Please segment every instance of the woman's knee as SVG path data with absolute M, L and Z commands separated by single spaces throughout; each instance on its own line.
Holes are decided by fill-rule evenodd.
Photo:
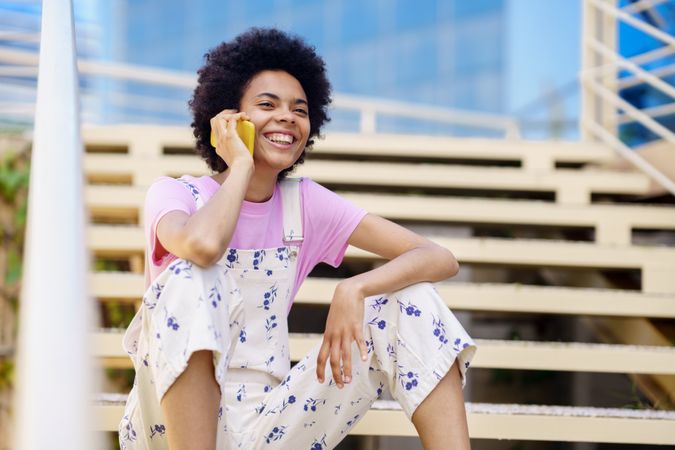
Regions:
M 396 292 L 396 293 L 410 295 L 427 295 L 436 296 L 438 295 L 432 283 L 428 282 L 419 282 L 406 287 Z

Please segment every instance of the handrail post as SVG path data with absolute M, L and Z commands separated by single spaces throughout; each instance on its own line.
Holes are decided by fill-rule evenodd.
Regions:
M 602 13 L 602 43 L 613 51 L 618 51 L 617 21 L 611 15 Z M 617 110 L 613 104 L 609 102 L 601 100 L 602 118 L 602 126 L 613 135 L 618 136 L 617 117 Z M 602 75 L 602 84 L 608 89 L 615 93 L 618 93 L 618 68 L 614 66 L 613 70 L 609 70 Z M 611 65 L 615 63 L 611 58 L 602 55 L 602 65 Z M 614 4 L 615 7 L 619 7 L 619 0 L 603 0 L 609 4 Z
M 367 134 L 371 134 L 375 133 L 376 129 L 376 110 L 367 108 L 362 108 L 360 112 L 361 117 L 360 120 L 359 132 Z
M 675 89 L 655 74 L 641 68 L 640 64 L 670 55 L 675 47 L 675 37 L 631 16 L 625 8 L 621 9 L 618 0 L 583 0 L 582 53 L 582 69 L 580 76 L 582 91 L 580 130 L 583 140 L 597 140 L 611 146 L 637 167 L 667 190 L 675 195 L 675 183 L 619 139 L 618 126 L 628 117 L 655 133 L 659 137 L 671 143 L 675 142 L 675 134 L 651 117 L 666 110 L 651 111 L 647 108 L 641 110 L 620 97 L 620 83 L 618 77 L 618 70 L 626 69 L 633 73 L 636 79 L 675 98 Z M 666 47 L 648 51 L 630 58 L 625 58 L 617 52 L 618 30 L 617 24 L 619 20 L 648 35 L 665 43 Z M 646 2 L 632 4 L 641 10 L 648 7 Z M 618 111 L 623 111 L 621 117 Z
M 600 66 L 607 67 L 616 63 L 612 59 L 604 55 L 600 55 L 589 42 L 598 40 L 613 51 L 617 50 L 617 23 L 613 16 L 605 13 L 595 6 L 591 0 L 582 0 L 582 49 L 581 74 L 592 73 L 592 69 Z M 580 133 L 582 140 L 589 141 L 598 140 L 597 134 L 591 132 L 588 126 L 592 123 L 598 123 L 614 135 L 618 135 L 618 125 L 616 108 L 611 103 L 603 101 L 601 97 L 582 79 L 581 88 L 581 108 Z M 617 67 L 609 69 L 599 75 L 601 84 L 614 92 L 618 91 Z M 600 0 L 606 3 L 618 4 L 618 0 Z
M 78 84 L 75 50 L 72 0 L 48 0 L 42 4 L 42 24 L 35 122 L 29 191 L 28 214 L 17 355 L 18 361 L 14 448 L 22 450 L 60 449 L 79 450 L 99 449 L 94 432 L 92 413 L 93 373 L 89 334 L 93 328 L 93 303 L 88 297 L 85 286 L 89 263 L 85 248 L 85 220 L 83 196 L 82 146 L 80 134 Z
M 593 50 L 588 43 L 589 39 L 596 37 L 597 23 L 596 17 L 597 12 L 589 0 L 582 0 L 581 55 L 581 74 L 588 73 L 590 69 L 596 66 L 596 56 Z M 581 96 L 580 127 L 580 135 L 583 141 L 591 141 L 596 139 L 593 133 L 589 130 L 588 123 L 596 121 L 597 115 L 597 96 L 587 84 L 586 85 L 581 78 Z

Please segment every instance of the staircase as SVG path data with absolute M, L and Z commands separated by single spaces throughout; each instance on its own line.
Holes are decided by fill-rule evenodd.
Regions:
M 645 175 L 600 169 L 615 159 L 612 149 L 593 143 L 478 139 L 365 134 L 331 134 L 319 143 L 295 175 L 310 177 L 373 213 L 405 225 L 453 251 L 461 263 L 460 276 L 437 285 L 440 294 L 479 344 L 465 394 L 472 439 L 675 445 L 675 200 L 664 194 L 656 204 L 650 196 L 650 181 Z M 90 277 L 91 291 L 103 310 L 111 302 L 138 308 L 143 291 L 143 206 L 145 188 L 159 175 L 206 174 L 206 165 L 190 151 L 194 143 L 189 129 L 151 126 L 114 126 L 84 128 L 86 185 L 85 196 L 91 218 L 87 242 L 99 268 Z M 371 269 L 382 261 L 375 255 L 350 247 L 339 270 L 319 266 L 301 288 L 290 317 L 292 360 L 298 360 L 319 340 L 332 292 L 340 278 Z M 351 434 L 375 436 L 415 436 L 414 430 L 394 401 L 378 401 Z M 131 362 L 121 348 L 122 329 L 103 329 L 93 334 L 95 354 L 103 368 L 131 369 Z M 102 393 L 96 401 L 97 429 L 114 432 L 123 410 L 124 394 Z M 617 398 L 604 391 L 618 387 Z

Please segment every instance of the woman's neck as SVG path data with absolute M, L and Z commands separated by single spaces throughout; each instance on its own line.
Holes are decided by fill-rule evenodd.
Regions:
M 270 171 L 258 170 L 254 170 L 253 174 L 251 177 L 245 197 L 245 201 L 260 203 L 268 200 L 272 197 L 275 187 L 277 181 L 278 173 Z M 218 184 L 222 184 L 228 176 L 230 172 L 230 167 L 223 172 L 211 176 Z

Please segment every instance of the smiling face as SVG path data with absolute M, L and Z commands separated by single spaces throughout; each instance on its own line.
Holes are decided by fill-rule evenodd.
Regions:
M 303 152 L 309 136 L 310 126 L 307 99 L 304 90 L 298 80 L 284 71 L 278 71 L 267 70 L 259 73 L 253 77 L 244 91 L 240 104 L 240 110 L 246 112 L 255 126 L 256 130 L 253 158 L 255 162 L 256 171 L 268 169 L 277 173 L 293 165 Z

